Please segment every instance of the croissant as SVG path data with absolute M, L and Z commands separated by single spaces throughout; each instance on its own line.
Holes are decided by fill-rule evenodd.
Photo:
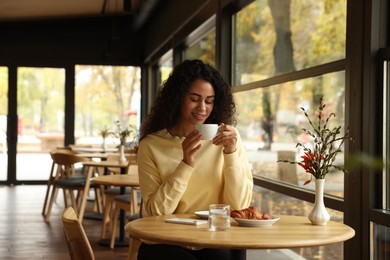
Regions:
M 253 219 L 258 220 L 264 220 L 271 219 L 271 217 L 269 213 L 261 212 L 255 207 L 251 206 L 248 208 L 247 208 L 239 210 L 232 210 L 230 215 L 231 215 L 232 218 Z

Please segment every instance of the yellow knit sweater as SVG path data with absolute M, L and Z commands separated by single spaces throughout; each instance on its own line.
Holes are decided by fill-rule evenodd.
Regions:
M 195 164 L 193 168 L 182 162 L 182 148 L 181 144 L 184 138 L 174 137 L 165 129 L 147 136 L 141 140 L 138 151 L 138 166 L 141 192 L 143 200 L 143 214 L 151 216 L 179 213 L 191 213 L 202 210 L 208 210 L 209 205 L 215 203 L 225 203 L 230 205 L 231 210 L 244 208 L 248 207 L 251 201 L 253 184 L 253 180 L 248 161 L 241 139 L 238 133 L 237 150 L 230 154 L 223 154 L 223 146 L 217 146 L 206 140 L 201 141 L 201 148 L 195 153 Z

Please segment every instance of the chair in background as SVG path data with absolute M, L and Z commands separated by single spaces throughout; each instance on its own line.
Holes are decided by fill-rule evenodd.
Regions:
M 50 195 L 52 191 L 52 184 L 58 173 L 55 167 L 56 165 L 54 161 L 55 160 L 52 160 L 52 164 L 49 176 L 47 183 L 46 195 L 45 196 L 44 203 L 42 211 L 42 215 L 46 216 L 47 205 Z M 63 153 L 72 154 L 74 153 L 70 150 L 66 149 L 59 149 L 51 151 L 51 153 Z
M 94 260 L 95 258 L 94 253 L 91 246 L 87 236 L 82 225 L 77 217 L 76 213 L 72 207 L 67 207 L 61 215 L 61 219 L 63 224 L 63 227 L 66 238 L 70 256 L 72 260 Z
M 124 211 L 129 213 L 130 217 L 129 218 L 129 222 L 140 217 L 141 194 L 139 188 L 132 188 L 131 194 L 119 195 L 114 198 L 112 204 L 113 211 L 112 218 L 113 219 L 112 226 L 112 231 L 111 236 L 110 247 L 112 250 L 115 246 L 116 232 L 118 228 L 118 219 L 120 210 L 124 210 Z
M 46 207 L 44 204 L 44 209 L 46 209 L 46 212 L 44 212 L 45 221 L 48 222 L 50 221 L 50 217 L 53 205 L 58 193 L 58 189 L 63 189 L 65 207 L 72 205 L 77 213 L 79 201 L 81 197 L 85 184 L 86 179 L 86 175 L 82 173 L 77 175 L 75 172 L 75 164 L 84 162 L 90 159 L 85 158 L 69 153 L 55 151 L 50 153 L 53 161 L 53 172 L 55 172 L 54 177 L 51 176 L 50 186 L 52 187 L 49 203 Z M 74 192 L 77 192 L 76 198 Z

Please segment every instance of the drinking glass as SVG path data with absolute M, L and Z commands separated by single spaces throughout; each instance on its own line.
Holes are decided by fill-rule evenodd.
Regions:
M 222 231 L 226 230 L 230 228 L 230 206 L 227 204 L 211 204 L 209 207 L 209 219 L 208 217 L 209 229 L 211 231 Z

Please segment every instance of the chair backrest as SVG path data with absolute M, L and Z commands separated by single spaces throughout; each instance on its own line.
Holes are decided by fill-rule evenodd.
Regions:
M 78 156 L 72 153 L 60 151 L 57 150 L 50 153 L 51 156 L 54 164 L 58 167 L 57 171 L 60 171 L 62 175 L 69 176 L 73 175 L 74 173 L 74 165 L 78 163 L 89 161 L 90 161 L 90 159 L 83 157 Z
M 56 151 L 50 153 L 51 156 L 54 162 L 59 165 L 73 165 L 76 163 L 89 161 L 90 159 L 83 157 L 77 156 L 77 155 L 73 153 L 60 151 L 56 150 Z
M 68 207 L 62 212 L 61 217 L 62 222 L 64 231 L 67 241 L 70 256 L 72 260 L 80 259 L 85 260 L 94 260 L 95 258 L 94 253 L 88 239 L 83 227 L 79 221 L 75 212 L 72 207 Z

